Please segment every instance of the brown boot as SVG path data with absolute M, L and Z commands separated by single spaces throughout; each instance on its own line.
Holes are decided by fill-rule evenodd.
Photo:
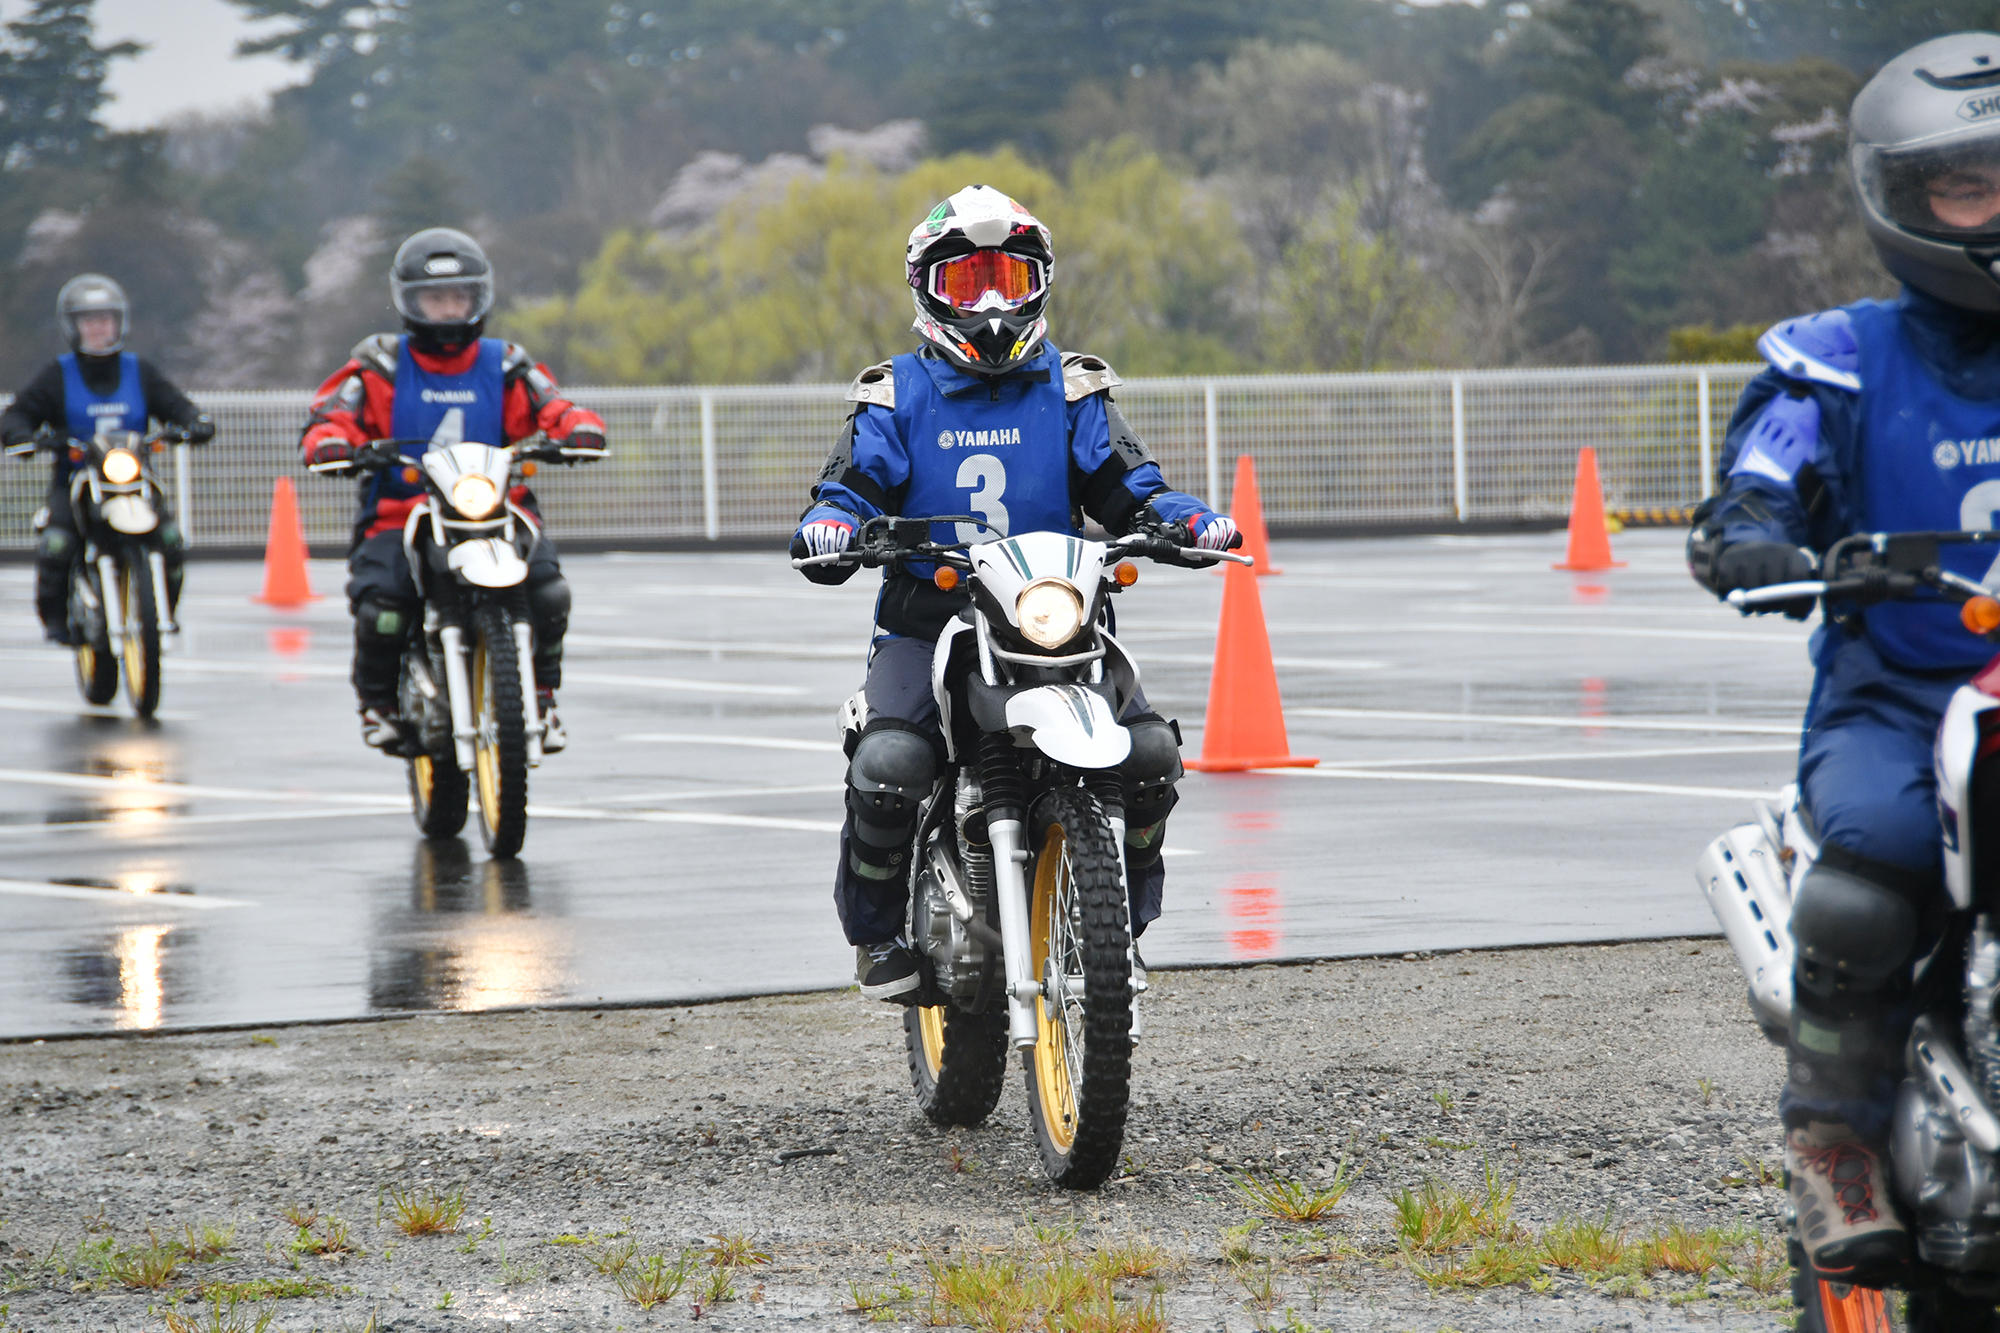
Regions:
M 1829 1280 L 1867 1286 L 1889 1285 L 1909 1262 L 1911 1248 L 1907 1228 L 1893 1209 L 1887 1166 L 1879 1152 L 1865 1144 L 1851 1127 L 1841 1121 L 1814 1121 L 1788 1133 L 1784 1150 L 1788 1189 L 1796 1211 L 1798 1235 L 1815 1268 Z

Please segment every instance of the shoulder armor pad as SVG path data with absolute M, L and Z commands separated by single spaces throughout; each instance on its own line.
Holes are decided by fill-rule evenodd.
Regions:
M 1758 350 L 1780 374 L 1799 380 L 1851 391 L 1860 391 L 1858 345 L 1850 317 L 1844 309 L 1834 309 L 1780 323 L 1764 333 L 1757 344 Z
M 885 407 L 891 409 L 895 408 L 895 385 L 892 361 L 884 361 L 863 370 L 850 385 L 846 395 L 848 401 Z
M 1080 353 L 1063 353 L 1062 359 L 1065 399 L 1073 402 L 1121 384 L 1122 380 L 1105 361 L 1092 355 Z
M 506 342 L 503 348 L 502 369 L 504 377 L 511 378 L 531 370 L 535 363 L 523 347 L 513 342 Z
M 367 337 L 357 344 L 350 354 L 352 360 L 392 381 L 396 377 L 399 339 L 397 335 L 378 333 Z

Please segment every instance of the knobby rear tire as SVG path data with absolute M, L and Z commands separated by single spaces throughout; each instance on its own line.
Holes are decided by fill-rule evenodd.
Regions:
M 920 1109 L 934 1123 L 945 1126 L 981 1124 L 991 1113 L 1002 1095 L 1006 1075 L 1007 1019 L 1005 1011 L 976 1014 L 947 1004 L 926 1007 L 910 1006 L 903 1017 L 910 1075 Z
M 109 704 L 117 692 L 119 681 L 119 662 L 110 650 L 108 636 L 101 631 L 95 639 L 75 645 L 73 650 L 78 688 L 86 702 L 99 707 Z M 86 562 L 81 562 L 72 572 L 71 606 L 76 603 L 75 583 L 82 580 L 87 588 L 95 585 L 95 570 Z M 106 590 L 96 589 L 100 609 L 108 604 Z M 70 629 L 72 634 L 80 633 L 84 628 L 72 615 Z
M 527 812 L 528 746 L 523 695 L 522 668 L 507 609 L 495 601 L 479 604 L 473 617 L 472 688 L 476 728 L 474 787 L 478 798 L 481 838 L 491 856 L 502 858 L 517 856 L 525 839 Z
M 1030 913 L 1031 965 L 1043 992 L 1036 1000 L 1038 1037 L 1026 1073 L 1028 1103 L 1042 1165 L 1054 1184 L 1084 1190 L 1100 1185 L 1117 1169 L 1129 1101 L 1132 1009 L 1127 898 L 1113 832 L 1096 801 L 1081 789 L 1060 789 L 1039 802 L 1035 872 Z M 1051 1008 L 1050 954 L 1064 960 L 1057 970 L 1069 981 L 1059 987 Z

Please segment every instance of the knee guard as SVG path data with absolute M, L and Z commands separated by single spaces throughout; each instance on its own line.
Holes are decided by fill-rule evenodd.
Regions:
M 414 607 L 406 602 L 389 598 L 375 589 L 363 593 L 354 608 L 356 649 L 352 682 L 363 705 L 394 707 L 401 651 L 415 625 Z
M 1796 948 L 1793 1013 L 1788 1052 L 1788 1098 L 1813 1101 L 1876 1098 L 1900 1064 L 1902 1042 L 1909 1015 L 1910 972 L 1923 936 L 1922 920 L 1909 892 L 1849 864 L 1838 848 L 1829 848 L 1832 858 L 1816 863 L 1801 882 L 1790 921 Z
M 932 791 L 937 771 L 936 744 L 926 732 L 898 719 L 875 719 L 863 729 L 848 769 L 847 804 L 853 832 L 849 848 L 850 869 L 867 878 L 886 881 L 905 874 L 910 841 L 914 836 L 922 800 Z
M 1176 783 L 1185 774 L 1179 755 L 1179 737 L 1173 725 L 1155 713 L 1137 715 L 1126 723 L 1132 737 L 1132 752 L 1119 770 L 1125 786 L 1126 820 L 1125 837 L 1128 869 L 1137 872 L 1159 861 L 1165 820 L 1177 801 Z
M 36 556 L 36 599 L 38 612 L 45 625 L 58 626 L 66 622 L 69 570 L 82 549 L 80 540 L 75 534 L 64 528 L 44 526 L 38 534 Z
M 529 615 L 535 631 L 535 659 L 533 665 L 537 684 L 541 689 L 554 690 L 560 686 L 563 645 L 572 604 L 570 589 L 565 579 L 558 576 L 528 587 L 526 594 Z

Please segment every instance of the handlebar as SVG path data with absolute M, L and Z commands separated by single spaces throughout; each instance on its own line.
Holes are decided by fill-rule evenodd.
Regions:
M 340 472 L 377 472 L 413 463 L 402 452 L 405 446 L 418 446 L 420 450 L 431 448 L 433 441 L 421 438 L 383 438 L 369 441 L 356 448 L 353 456 L 334 465 L 312 465 L 309 470 Z M 500 448 L 516 463 L 538 461 L 573 463 L 587 456 L 596 456 L 597 451 L 571 449 L 541 435 L 535 435 Z
M 916 517 L 881 515 L 862 522 L 847 550 L 791 559 L 795 569 L 848 565 L 864 568 L 874 568 L 920 558 L 966 570 L 971 564 L 965 553 L 974 542 L 939 543 L 929 539 L 933 523 L 971 523 L 991 529 L 985 520 L 973 515 L 947 515 Z M 1254 566 L 1252 556 L 1185 545 L 1163 532 L 1148 530 L 1112 539 L 1109 545 L 1123 555 L 1142 556 L 1163 563 L 1202 568 L 1223 561 Z
M 1951 532 L 1863 533 L 1843 538 L 1828 549 L 1822 565 L 1827 577 L 1730 591 L 1723 600 L 1743 613 L 1809 598 L 1863 606 L 1907 598 L 1925 590 L 1956 604 L 1996 596 L 1996 591 L 1942 566 L 1942 548 L 1953 546 L 1988 546 L 2000 544 L 2000 529 Z
M 42 452 L 54 453 L 72 448 L 88 450 L 94 441 L 72 437 L 64 433 L 51 432 L 45 427 L 28 440 L 5 446 L 3 451 L 6 457 L 26 458 Z M 166 427 L 155 436 L 145 441 L 140 452 L 150 452 L 152 446 L 159 444 L 193 445 L 184 427 Z

